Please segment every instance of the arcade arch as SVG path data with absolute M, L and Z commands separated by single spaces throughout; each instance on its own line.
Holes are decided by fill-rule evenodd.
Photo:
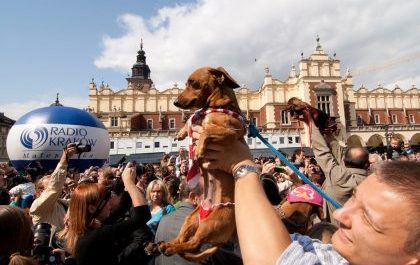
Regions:
M 420 145 L 420 133 L 417 133 L 413 135 L 410 140 L 410 144 L 413 145 Z
M 347 140 L 347 146 L 350 147 L 361 147 L 365 146 L 363 139 L 360 136 L 356 135 L 351 135 Z
M 378 134 L 373 134 L 375 135 L 370 136 L 366 144 L 369 147 L 374 147 L 383 146 L 384 144 L 384 138 L 383 136 Z

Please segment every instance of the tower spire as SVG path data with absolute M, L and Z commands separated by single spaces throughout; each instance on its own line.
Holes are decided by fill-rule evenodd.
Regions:
M 140 46 L 140 50 L 138 50 L 136 58 L 136 63 L 132 66 L 131 70 L 132 70 L 131 76 L 130 77 L 126 78 L 129 83 L 128 85 L 142 90 L 145 91 L 149 90 L 153 82 L 150 78 L 150 69 L 146 62 L 146 59 L 145 52 L 143 49 L 143 40 L 141 37 Z

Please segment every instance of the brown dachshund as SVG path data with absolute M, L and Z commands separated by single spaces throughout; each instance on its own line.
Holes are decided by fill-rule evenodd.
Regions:
M 331 117 L 326 113 L 320 110 L 315 108 L 303 101 L 295 97 L 293 97 L 288 100 L 286 108 L 290 113 L 292 117 L 297 118 L 302 115 L 307 118 L 306 116 L 310 115 L 314 121 L 316 126 L 319 128 L 322 133 L 331 133 L 337 131 L 337 124 L 335 118 Z
M 276 209 L 277 213 L 279 214 L 288 231 L 290 234 L 295 233 L 306 234 L 308 230 L 311 226 L 313 220 L 311 218 L 313 214 L 317 214 L 317 215 L 320 220 L 324 220 L 323 206 L 318 206 L 308 203 L 300 202 L 296 202 L 292 203 L 286 200 Z
M 188 260 L 197 262 L 203 260 L 217 251 L 218 247 L 227 242 L 234 236 L 236 231 L 234 209 L 234 177 L 220 170 L 204 170 L 200 168 L 201 174 L 204 179 L 205 200 L 212 205 L 210 214 L 206 217 L 200 219 L 200 207 L 196 208 L 185 220 L 177 237 L 169 242 L 159 243 L 160 252 L 167 255 L 179 254 Z M 181 109 L 218 108 L 227 109 L 240 114 L 239 106 L 233 90 L 239 86 L 229 74 L 221 67 L 216 68 L 206 67 L 197 69 L 189 76 L 185 89 L 179 96 L 174 104 Z M 198 120 L 203 130 L 196 144 L 195 157 L 200 163 L 204 148 L 209 141 L 223 145 L 228 145 L 234 141 L 245 141 L 244 136 L 246 129 L 244 122 L 227 114 L 218 112 L 212 112 Z M 182 140 L 187 134 L 187 125 L 178 133 L 177 138 Z M 210 248 L 200 252 L 200 247 L 204 244 L 209 244 Z

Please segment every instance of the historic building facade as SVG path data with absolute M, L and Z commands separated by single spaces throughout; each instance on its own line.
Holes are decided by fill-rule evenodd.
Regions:
M 326 54 L 317 39 L 316 49 L 307 59 L 302 56 L 297 69 L 293 65 L 285 81 L 272 76 L 267 66 L 262 86 L 257 91 L 243 86 L 237 89 L 236 94 L 240 107 L 247 118 L 255 123 L 265 138 L 277 148 L 310 146 L 309 129 L 304 124 L 291 119 L 285 108 L 288 98 L 297 97 L 337 118 L 339 122 L 341 140 L 351 145 L 374 146 L 385 143 L 385 129 L 389 136 L 393 134 L 412 144 L 420 144 L 420 90 L 414 87 L 407 90 L 396 88 L 392 90 L 381 87 L 369 90 L 363 87 L 354 90 L 351 73 L 347 71 L 342 77 L 339 60 Z M 172 104 L 183 90 L 174 84 L 172 88 L 162 91 L 156 89 L 150 77 L 150 69 L 146 62 L 145 52 L 141 43 L 136 62 L 132 68 L 132 75 L 127 79 L 128 87 L 116 92 L 103 83 L 99 86 L 92 80 L 89 86 L 89 110 L 101 120 L 109 130 L 111 141 L 111 154 L 127 154 L 157 152 L 173 152 L 186 145 L 187 141 L 177 142 L 173 139 L 177 131 L 182 127 L 192 111 L 182 111 Z M 248 143 L 252 149 L 264 148 L 261 142 L 249 138 Z
M 4 161 L 8 161 L 7 149 L 6 148 L 6 143 L 8 132 L 15 122 L 15 121 L 5 116 L 4 113 L 0 112 L 0 162 Z

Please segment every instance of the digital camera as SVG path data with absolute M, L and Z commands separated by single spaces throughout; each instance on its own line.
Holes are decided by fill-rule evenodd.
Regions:
M 77 151 L 75 151 L 79 154 L 85 152 L 90 152 L 91 150 L 91 146 L 92 145 L 88 144 L 85 145 L 79 142 L 75 142 L 74 144 L 76 145 Z
M 34 244 L 33 255 L 37 260 L 40 265 L 45 265 L 45 264 L 49 265 L 62 264 L 62 262 L 59 254 L 53 252 L 53 248 L 50 245 L 51 229 L 51 225 L 47 223 L 40 223 L 35 226 L 34 233 Z

